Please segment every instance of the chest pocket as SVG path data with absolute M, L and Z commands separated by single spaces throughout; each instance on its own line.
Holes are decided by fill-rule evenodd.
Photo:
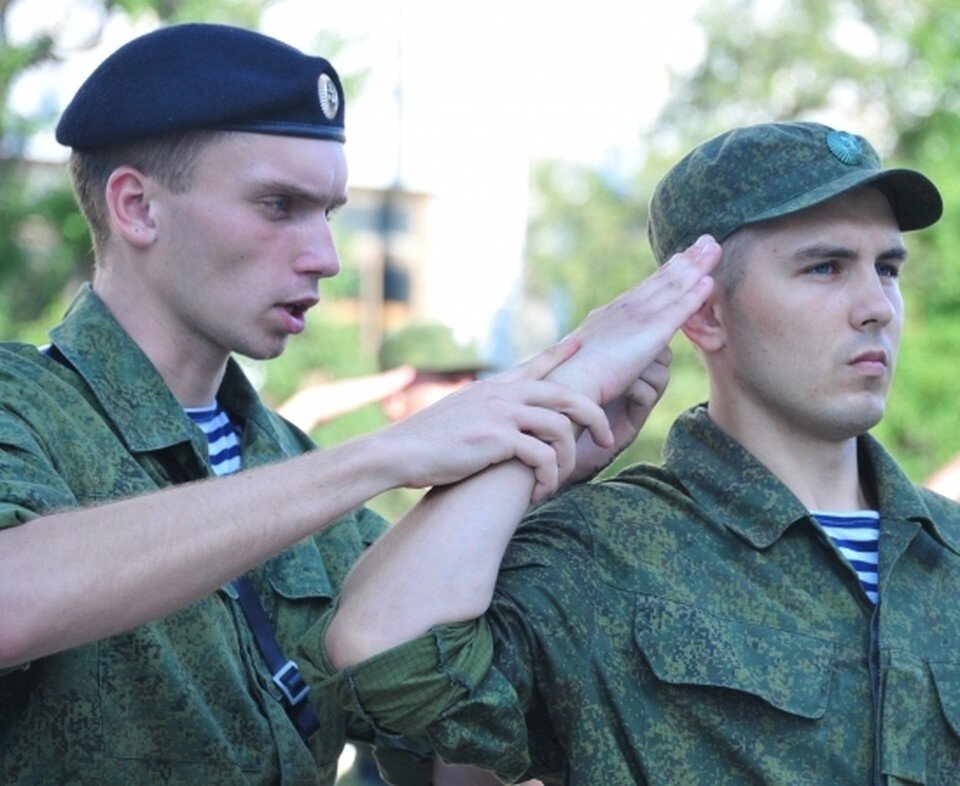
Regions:
M 960 662 L 924 662 L 914 659 L 909 660 L 899 653 L 894 653 L 884 674 L 884 694 L 882 718 L 883 772 L 913 782 L 928 784 L 957 784 L 960 772 Z
M 931 663 L 930 665 L 942 711 L 949 726 L 955 736 L 960 739 L 960 663 Z
M 637 601 L 634 631 L 634 640 L 657 680 L 668 685 L 725 689 L 753 697 L 778 710 L 804 719 L 819 719 L 825 714 L 828 702 L 835 654 L 832 642 L 806 635 L 713 616 L 693 606 L 660 598 L 644 597 Z
M 277 747 L 300 745 L 296 730 L 285 725 L 277 687 L 271 681 L 252 636 L 241 636 L 235 622 L 243 616 L 225 591 L 207 597 L 163 619 L 101 643 L 101 691 L 105 752 L 111 757 L 172 763 L 202 762 L 220 772 L 237 771 L 256 773 L 275 760 Z M 263 573 L 274 594 L 268 609 L 281 650 L 289 657 L 299 636 L 329 605 L 333 591 L 319 553 L 309 540 L 268 561 Z M 316 690 L 311 700 L 321 722 L 321 732 L 313 736 L 309 746 L 317 763 L 335 759 L 342 745 L 345 722 L 338 707 Z M 266 714 L 287 731 L 284 739 L 279 739 Z

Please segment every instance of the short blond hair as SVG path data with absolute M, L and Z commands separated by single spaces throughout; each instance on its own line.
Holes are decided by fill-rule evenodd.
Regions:
M 148 138 L 117 147 L 97 150 L 74 150 L 69 158 L 68 169 L 78 204 L 90 229 L 95 257 L 99 261 L 111 233 L 106 204 L 106 185 L 112 173 L 121 166 L 129 166 L 157 180 L 174 193 L 183 193 L 192 186 L 197 161 L 202 151 L 212 142 L 230 132 L 203 130 Z

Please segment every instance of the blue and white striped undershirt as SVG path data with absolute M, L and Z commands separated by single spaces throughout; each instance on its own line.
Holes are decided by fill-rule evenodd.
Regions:
M 868 597 L 875 605 L 878 600 L 878 562 L 879 512 L 871 510 L 862 510 L 853 512 L 835 513 L 819 511 L 809 511 L 824 531 L 855 570 Z
M 199 408 L 185 408 L 184 410 L 191 420 L 199 426 L 207 438 L 209 458 L 215 474 L 219 476 L 235 473 L 241 469 L 241 461 L 239 431 L 224 411 L 216 401 L 213 405 Z

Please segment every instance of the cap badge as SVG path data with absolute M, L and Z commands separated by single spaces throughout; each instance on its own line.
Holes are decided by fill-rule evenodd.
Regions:
M 340 105 L 340 96 L 336 85 L 327 73 L 321 73 L 318 80 L 318 88 L 319 104 L 323 114 L 326 119 L 331 121 L 335 119 Z
M 833 130 L 826 135 L 826 144 L 831 153 L 842 163 L 852 166 L 860 165 L 863 157 L 863 150 L 859 139 L 851 133 Z

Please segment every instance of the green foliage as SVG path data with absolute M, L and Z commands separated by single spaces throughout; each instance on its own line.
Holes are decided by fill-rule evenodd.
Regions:
M 16 79 L 31 69 L 57 60 L 56 35 L 39 31 L 32 40 L 13 46 L 5 37 L 5 18 L 9 3 L 0 6 L 0 260 L 0 328 L 4 337 L 43 342 L 44 330 L 58 318 L 80 280 L 89 278 L 92 262 L 88 230 L 74 200 L 63 166 L 26 162 L 22 157 L 26 140 L 39 129 L 52 125 L 56 118 L 47 110 L 29 118 L 15 113 L 8 105 L 8 96 Z M 103 0 L 103 20 L 110 9 L 121 8 L 133 17 L 151 15 L 164 22 L 205 20 L 255 25 L 266 3 L 249 0 Z
M 953 259 L 960 242 L 960 224 L 950 218 L 953 205 L 960 203 L 960 173 L 950 164 L 960 157 L 960 77 L 955 61 L 960 41 L 960 7 L 952 0 L 848 0 L 712 0 L 702 4 L 699 20 L 706 43 L 703 60 L 692 73 L 673 75 L 671 99 L 643 141 L 649 155 L 641 170 L 630 177 L 578 170 L 556 163 L 541 168 L 534 181 L 541 201 L 531 227 L 529 284 L 534 292 L 566 291 L 566 327 L 652 267 L 642 228 L 647 224 L 646 203 L 655 180 L 691 146 L 732 126 L 773 120 L 814 119 L 862 132 L 875 143 L 888 163 L 917 167 L 940 186 L 946 206 L 946 217 L 932 229 L 905 238 L 912 256 L 902 283 L 909 313 L 897 376 L 884 422 L 875 430 L 915 479 L 923 479 L 959 449 L 956 368 L 960 359 L 960 273 Z M 675 340 L 671 388 L 631 455 L 652 456 L 677 403 L 706 398 L 705 383 L 694 359 Z
M 254 0 L 217 0 L 213 3 L 209 0 L 107 0 L 104 5 L 108 8 L 120 8 L 134 18 L 149 14 L 166 23 L 201 21 L 255 27 L 264 8 L 270 2 L 258 2 Z
M 285 352 L 279 357 L 264 363 L 247 363 L 258 371 L 254 376 L 263 376 L 261 394 L 268 405 L 277 407 L 304 385 L 378 372 L 375 355 L 358 350 L 362 345 L 358 326 L 354 323 L 335 320 L 322 306 L 311 312 L 307 328 L 304 333 L 291 339 Z M 333 445 L 363 433 L 367 433 L 386 424 L 386 419 L 376 404 L 366 406 L 317 427 L 310 435 L 321 445 Z
M 534 173 L 534 185 L 538 206 L 531 217 L 528 233 L 528 283 L 531 292 L 552 302 L 564 297 L 567 311 L 561 328 L 564 332 L 576 325 L 591 308 L 610 299 L 652 271 L 654 266 L 645 241 L 646 194 L 641 181 L 617 191 L 600 173 L 584 168 L 559 163 L 537 168 Z
M 88 254 L 89 238 L 85 223 L 77 210 L 72 194 L 61 172 L 54 173 L 48 183 L 15 162 L 7 162 L 3 169 L 5 175 L 0 197 L 0 257 L 5 262 L 0 268 L 0 302 L 2 309 L 0 322 L 5 334 L 25 338 L 36 331 L 33 324 L 38 314 L 46 313 L 51 303 L 59 299 L 64 291 L 74 289 L 79 278 L 86 275 L 91 261 Z

